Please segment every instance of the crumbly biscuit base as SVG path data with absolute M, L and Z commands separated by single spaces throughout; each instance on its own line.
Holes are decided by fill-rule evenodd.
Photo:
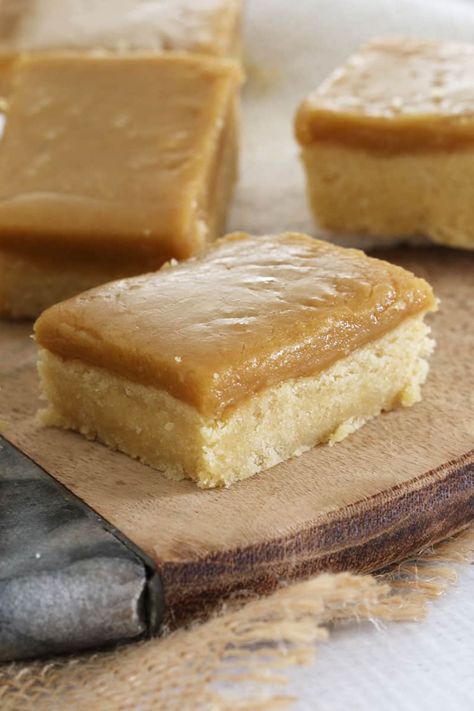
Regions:
M 397 155 L 372 152 L 321 141 L 303 149 L 302 154 L 307 176 L 309 200 L 317 222 L 325 229 L 335 233 L 354 234 L 353 244 L 360 244 L 357 234 L 374 236 L 373 245 L 396 241 L 423 235 L 438 243 L 459 248 L 474 249 L 474 151 L 469 149 L 418 153 L 414 155 L 406 153 Z
M 77 430 L 90 439 L 97 439 L 158 469 L 171 478 L 190 477 L 202 488 L 227 486 L 302 453 L 323 442 L 337 443 L 383 410 L 390 410 L 400 405 L 409 406 L 420 400 L 420 386 L 425 381 L 428 370 L 427 358 L 433 347 L 428 328 L 419 316 L 409 319 L 381 338 L 359 349 L 316 376 L 289 380 L 259 393 L 235 409 L 223 421 L 203 417 L 195 408 L 154 387 L 141 385 L 77 360 L 66 360 L 45 349 L 40 350 L 39 369 L 43 390 L 50 405 L 39 414 L 42 424 Z
M 51 305 L 100 284 L 126 276 L 131 276 L 134 272 L 127 273 L 123 265 L 110 263 L 96 264 L 92 261 L 78 260 L 73 258 L 53 257 L 47 259 L 0 249 L 0 315 L 12 318 L 34 318 Z

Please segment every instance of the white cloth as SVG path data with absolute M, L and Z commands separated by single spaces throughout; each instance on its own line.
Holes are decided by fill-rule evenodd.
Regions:
M 467 568 L 459 568 L 459 581 L 443 597 L 431 603 L 428 618 L 421 622 L 407 623 L 388 623 L 377 628 L 369 623 L 336 629 L 328 642 L 320 645 L 316 659 L 311 666 L 290 670 L 291 684 L 285 691 L 299 699 L 292 707 L 292 711 L 472 711 L 474 705 L 474 565 Z

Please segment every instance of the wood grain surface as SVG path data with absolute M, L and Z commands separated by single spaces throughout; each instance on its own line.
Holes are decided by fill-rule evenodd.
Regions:
M 2 433 L 127 535 L 155 560 L 162 574 L 171 615 L 180 617 L 198 612 L 205 605 L 233 592 L 271 591 L 282 580 L 299 578 L 324 569 L 370 571 L 407 556 L 466 525 L 474 516 L 474 254 L 439 249 L 407 249 L 383 254 L 431 281 L 441 301 L 441 311 L 430 319 L 438 345 L 422 402 L 415 407 L 384 414 L 335 447 L 323 446 L 226 490 L 200 491 L 190 481 L 170 482 L 150 468 L 70 432 L 38 428 L 33 418 L 39 405 L 34 343 L 29 336 L 32 324 L 0 322 L 0 428 Z

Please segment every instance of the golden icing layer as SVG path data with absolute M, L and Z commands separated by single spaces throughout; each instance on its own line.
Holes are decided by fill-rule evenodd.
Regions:
M 427 42 L 403 39 L 373 41 L 365 46 L 338 69 L 314 92 L 308 96 L 299 108 L 295 124 L 298 141 L 304 146 L 320 141 L 330 141 L 389 152 L 405 151 L 444 150 L 462 146 L 474 146 L 474 45 L 466 44 Z
M 93 258 L 136 260 L 154 269 L 170 257 L 185 258 L 199 250 L 211 236 L 208 194 L 216 171 L 216 157 L 223 149 L 223 140 L 235 141 L 226 134 L 242 73 L 232 61 L 177 54 L 148 54 L 95 56 L 91 54 L 36 54 L 22 57 L 15 62 L 4 136 L 0 148 L 0 247 L 30 252 L 60 251 L 64 254 L 81 251 Z
M 409 316 L 436 308 L 432 290 L 425 281 L 398 267 L 366 256 L 360 251 L 344 249 L 300 234 L 286 234 L 258 238 L 238 233 L 220 240 L 206 254 L 176 266 L 166 267 L 156 273 L 114 282 L 53 306 L 38 319 L 35 329 L 39 345 L 58 355 L 98 366 L 138 382 L 157 386 L 194 406 L 204 415 L 220 417 L 233 406 L 247 399 L 255 393 L 285 380 L 316 374 L 349 353 L 394 328 Z
M 9 55 L 4 56 L 0 55 L 0 112 L 3 113 L 6 111 L 8 104 L 8 99 L 10 92 L 10 86 L 12 74 L 12 69 L 14 62 L 14 58 Z M 0 137 L 1 137 L 3 130 L 3 124 L 0 132 Z

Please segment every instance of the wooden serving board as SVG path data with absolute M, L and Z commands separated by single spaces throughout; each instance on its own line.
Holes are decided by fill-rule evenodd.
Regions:
M 51 473 L 154 559 L 163 580 L 169 610 L 176 618 L 195 613 L 211 602 L 236 590 L 269 591 L 282 580 L 296 579 L 324 569 L 370 571 L 409 555 L 466 525 L 474 517 L 474 336 L 473 332 L 474 254 L 432 248 L 390 252 L 390 258 L 431 281 L 441 301 L 441 311 L 431 319 L 438 345 L 422 403 L 412 408 L 384 414 L 335 447 L 323 446 L 226 490 L 201 491 L 190 481 L 170 482 L 150 468 L 70 432 L 38 428 L 33 418 L 39 405 L 34 346 L 29 323 L 0 323 L 0 422 L 3 435 Z

